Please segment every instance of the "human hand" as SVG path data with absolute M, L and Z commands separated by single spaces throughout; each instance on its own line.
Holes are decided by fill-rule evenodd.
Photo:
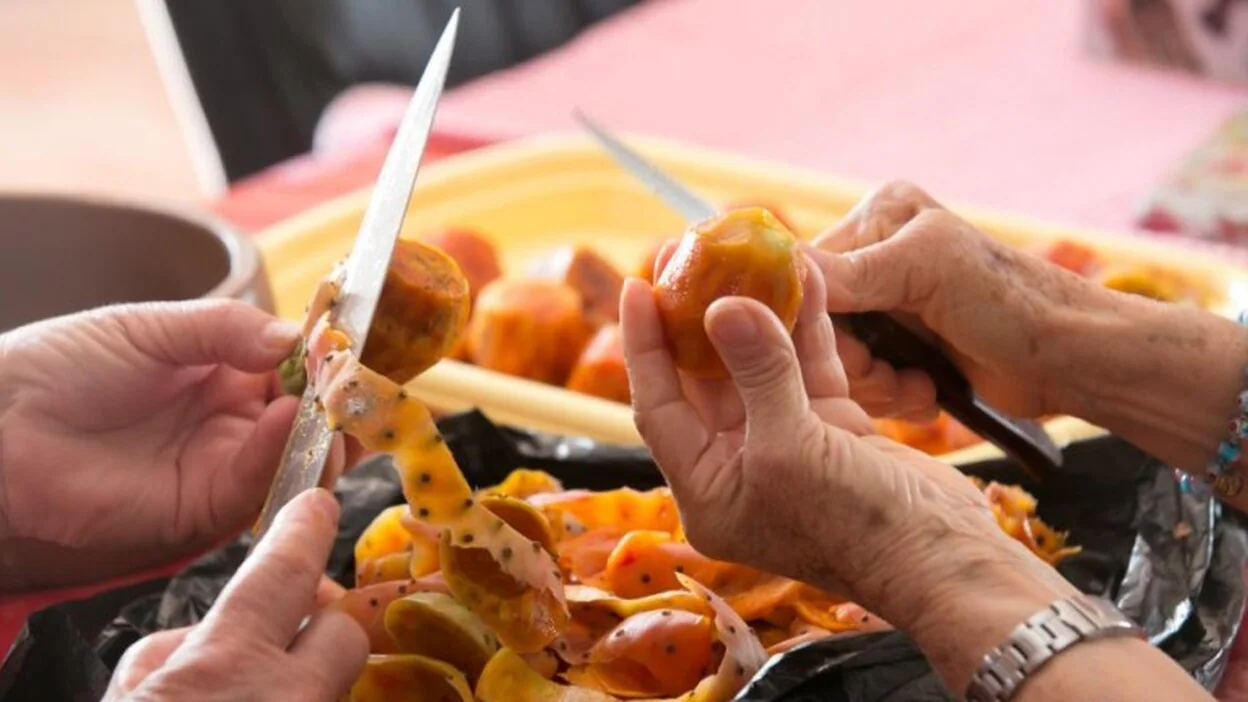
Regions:
M 226 587 L 203 620 L 195 626 L 153 634 L 131 646 L 120 661 L 104 698 L 106 702 L 153 702 L 180 700 L 242 700 L 263 699 L 335 702 L 347 693 L 368 658 L 368 638 L 357 622 L 345 613 L 316 606 L 325 589 L 319 586 L 334 540 L 339 513 L 337 501 L 325 490 L 316 489 L 299 496 L 280 511 L 273 526 Z M 305 627 L 300 624 L 311 614 Z
M 676 370 L 648 284 L 629 279 L 622 298 L 622 329 L 637 426 L 673 491 L 689 543 L 706 555 L 780 574 L 844 595 L 916 638 L 951 681 L 968 675 L 974 660 L 1023 619 L 1072 589 L 1054 571 L 1001 531 L 981 492 L 952 466 L 875 434 L 869 418 L 848 396 L 846 376 L 837 355 L 833 328 L 823 308 L 824 282 L 817 270 L 809 271 L 802 309 L 791 340 L 777 318 L 757 301 L 739 298 L 720 299 L 707 310 L 706 329 L 732 376 L 728 381 L 695 380 Z M 957 631 L 962 642 L 950 646 L 948 632 Z
M 298 329 L 241 302 L 203 301 L 188 303 L 130 305 L 111 307 L 33 324 L 0 336 L 0 567 L 0 587 L 11 589 L 88 581 L 138 569 L 205 546 L 245 526 L 262 506 L 298 404 L 295 398 L 279 397 L 274 368 L 293 349 Z M 352 456 L 336 438 L 325 482 L 330 485 Z
M 890 183 L 863 200 L 843 220 L 813 243 L 827 255 L 815 255 L 828 281 L 827 309 L 835 313 L 878 311 L 896 313 L 903 322 L 934 332 L 980 395 L 1007 413 L 1022 417 L 1034 417 L 1055 412 L 1070 365 L 1062 342 L 1077 315 L 1111 314 L 1119 295 L 1032 255 L 1014 249 L 991 238 L 942 207 L 922 190 L 906 183 Z M 935 389 L 928 375 L 916 369 L 896 370 L 872 356 L 859 341 L 837 330 L 838 345 L 850 382 L 850 395 L 873 415 L 925 420 L 935 414 Z

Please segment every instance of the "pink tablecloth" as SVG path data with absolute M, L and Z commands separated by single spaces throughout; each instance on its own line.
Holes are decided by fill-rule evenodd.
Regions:
M 864 179 L 910 178 L 945 199 L 1108 228 L 1130 228 L 1134 206 L 1177 161 L 1244 100 L 1242 91 L 1184 76 L 1087 59 L 1081 49 L 1084 0 L 961 0 L 957 2 L 786 0 L 653 0 L 593 29 L 569 46 L 515 69 L 484 78 L 449 95 L 438 116 L 439 131 L 482 141 L 574 127 L 568 112 L 577 104 L 614 128 L 680 139 Z

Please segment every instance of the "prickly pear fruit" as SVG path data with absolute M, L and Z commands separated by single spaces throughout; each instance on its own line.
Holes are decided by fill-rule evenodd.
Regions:
M 580 294 L 586 318 L 595 326 L 619 322 L 619 302 L 623 285 L 623 276 L 605 259 L 591 249 L 581 246 L 566 246 L 558 249 L 536 263 L 532 271 L 532 277 L 564 283 Z
M 454 259 L 437 248 L 420 242 L 400 239 L 396 246 L 361 359 L 363 364 L 401 385 L 433 365 L 450 352 L 459 339 L 467 323 L 470 309 L 469 284 Z
M 601 327 L 585 348 L 573 369 L 566 386 L 569 390 L 628 405 L 632 399 L 625 360 L 623 353 L 620 327 L 616 324 L 608 324 Z
M 705 331 L 704 318 L 708 307 L 717 299 L 728 296 L 750 297 L 768 306 L 790 332 L 794 328 L 801 303 L 805 266 L 795 236 L 773 215 L 759 207 L 729 212 L 695 225 L 686 232 L 654 286 L 654 296 L 675 364 L 689 375 L 704 378 L 726 378 L 728 372 Z
M 543 280 L 502 278 L 486 286 L 478 297 L 473 315 L 468 327 L 468 345 L 475 365 L 510 375 L 562 386 L 593 331 L 593 327 L 583 314 L 580 296 L 571 288 L 561 283 Z

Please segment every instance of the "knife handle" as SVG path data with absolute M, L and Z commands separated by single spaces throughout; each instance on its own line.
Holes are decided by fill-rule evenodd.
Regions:
M 948 414 L 971 430 L 996 446 L 1020 464 L 1034 480 L 1041 481 L 1058 466 L 1052 451 L 1048 451 L 1014 421 L 992 410 L 979 400 L 965 376 L 942 351 L 886 314 L 878 312 L 847 314 L 831 314 L 833 321 L 865 344 L 873 355 L 896 368 L 916 368 L 924 371 L 932 378 L 937 392 L 937 402 Z

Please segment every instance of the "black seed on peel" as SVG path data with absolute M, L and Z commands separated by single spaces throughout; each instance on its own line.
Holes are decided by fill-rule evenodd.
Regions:
M 399 594 L 406 594 L 408 589 L 406 585 L 399 585 L 398 590 Z
M 385 429 L 382 433 L 383 439 L 387 441 L 391 441 L 394 440 L 396 435 L 394 429 Z
M 553 571 L 552 572 L 552 576 L 557 579 L 562 579 L 562 574 L 559 570 L 555 570 Z
M 559 644 L 559 649 L 562 651 L 566 651 L 568 647 L 566 641 L 560 641 Z
M 863 615 L 860 622 L 864 624 L 867 623 L 869 618 L 867 615 Z
M 737 632 L 735 626 L 736 625 L 730 625 L 726 628 L 728 628 L 729 633 L 735 635 Z
M 465 544 L 469 544 L 473 543 L 475 537 L 471 533 L 467 533 L 462 536 L 461 540 Z
M 426 472 L 422 472 L 419 477 L 419 482 L 423 484 L 427 484 L 431 482 L 432 477 L 430 473 Z
M 665 652 L 669 655 L 674 655 L 676 651 L 676 647 L 673 643 L 668 643 L 665 647 Z
M 513 553 L 512 549 L 508 546 L 504 546 L 500 552 L 500 557 L 503 561 L 507 561 L 512 557 Z
M 666 617 L 671 616 L 671 611 L 669 610 L 665 610 L 661 611 L 661 616 L 662 616 Z
M 531 542 L 532 549 L 534 553 L 539 553 L 542 547 L 537 541 Z
M 418 516 L 422 518 L 426 518 L 430 515 L 430 511 L 426 508 L 422 507 L 418 509 Z
M 472 497 L 465 499 L 464 504 L 464 509 L 469 509 L 474 506 L 474 501 Z
M 370 607 L 374 607 L 374 608 L 378 606 L 379 602 L 377 598 L 370 598 L 369 603 Z
M 643 573 L 640 578 L 640 579 L 643 584 L 647 584 L 650 582 L 651 578 L 649 574 Z
M 357 388 L 359 384 L 358 380 L 353 379 L 346 382 L 346 389 L 353 389 Z
M 744 676 L 745 672 L 744 666 L 738 665 L 736 669 L 736 673 L 738 677 L 740 677 Z
M 624 636 L 625 632 L 624 630 L 620 629 L 615 632 L 614 636 L 615 638 L 619 638 Z
M 408 395 L 407 391 L 401 387 L 398 391 L 397 396 L 397 400 L 403 400 L 407 399 Z
M 436 433 L 432 434 L 428 442 L 428 446 L 432 448 L 445 443 L 445 440 L 440 433 Z
M 678 573 L 684 573 L 684 569 L 682 565 L 677 565 L 675 568 L 675 572 Z

